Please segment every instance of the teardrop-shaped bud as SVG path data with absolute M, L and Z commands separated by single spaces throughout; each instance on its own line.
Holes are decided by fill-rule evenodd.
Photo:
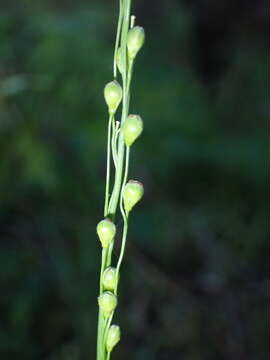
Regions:
M 140 116 L 138 115 L 129 115 L 126 119 L 122 126 L 122 132 L 124 139 L 125 143 L 127 146 L 131 146 L 135 140 L 139 137 L 143 130 L 143 122 Z
M 143 185 L 139 182 L 134 180 L 129 180 L 131 181 L 128 181 L 124 188 L 123 193 L 123 197 L 125 210 L 128 214 L 129 213 L 135 205 L 139 202 L 143 195 L 144 191 Z
M 118 281 L 118 277 L 116 269 L 117 268 L 109 267 L 104 270 L 102 277 L 102 282 L 104 289 L 113 291 L 116 289 Z
M 107 104 L 108 108 L 110 114 L 114 114 L 116 111 L 122 99 L 122 89 L 119 83 L 115 80 L 106 85 L 104 89 L 104 94 L 105 100 Z
M 145 40 L 145 32 L 143 28 L 144 27 L 136 26 L 129 30 L 127 38 L 127 41 L 128 55 L 131 60 L 133 60 L 143 45 Z
M 120 327 L 117 325 L 111 325 L 108 331 L 108 333 L 106 341 L 106 348 L 109 353 L 111 352 L 114 347 L 115 347 L 120 340 L 121 334 Z
M 103 248 L 107 248 L 113 239 L 115 235 L 116 231 L 116 229 L 115 225 L 112 221 L 108 219 L 103 219 L 105 220 L 100 221 L 97 226 L 97 232 L 98 236 Z
M 118 48 L 116 55 L 116 62 L 118 69 L 121 74 L 123 74 L 124 68 L 124 66 L 122 56 L 122 49 L 120 48 Z
M 117 298 L 112 292 L 106 291 L 107 292 L 103 292 L 98 298 L 98 302 L 100 310 L 104 316 L 104 317 L 109 318 L 112 313 L 115 309 L 117 305 Z

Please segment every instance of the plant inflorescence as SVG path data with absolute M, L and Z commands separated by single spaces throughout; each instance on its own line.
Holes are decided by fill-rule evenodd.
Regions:
M 144 42 L 145 36 L 143 27 L 135 26 L 135 16 L 130 16 L 131 6 L 131 0 L 120 0 L 119 15 L 114 55 L 113 72 L 114 80 L 105 85 L 104 96 L 108 109 L 107 165 L 104 210 L 104 219 L 97 224 L 97 232 L 102 248 L 102 256 L 100 276 L 98 304 L 99 308 L 97 344 L 97 360 L 109 360 L 113 349 L 120 339 L 120 326 L 111 324 L 118 301 L 118 286 L 120 270 L 124 255 L 127 236 L 129 215 L 135 205 L 142 198 L 144 190 L 142 184 L 135 180 L 128 180 L 130 149 L 143 130 L 143 122 L 140 116 L 129 114 L 130 91 L 134 62 L 136 57 Z M 119 233 L 121 234 L 121 242 L 120 253 L 116 265 L 112 266 L 112 254 L 115 236 Z M 123 222 L 123 230 L 116 229 L 115 217 L 119 207 Z M 121 103 L 121 121 L 116 121 L 116 113 L 119 108 Z M 114 183 L 110 180 L 114 173 Z M 119 76 L 121 80 L 117 81 Z

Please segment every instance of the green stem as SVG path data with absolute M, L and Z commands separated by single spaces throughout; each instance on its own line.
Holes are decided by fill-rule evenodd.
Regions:
M 104 355 L 102 352 L 102 335 L 104 331 L 104 318 L 99 309 L 98 320 L 98 329 L 97 348 L 97 355 L 99 360 L 103 360 L 104 359 Z M 102 257 L 100 275 L 100 286 L 99 295 L 101 295 L 103 291 L 102 278 L 103 273 L 105 268 L 106 262 L 107 253 L 107 249 L 103 248 L 102 251 Z
M 119 15 L 117 28 L 117 32 L 115 45 L 114 56 L 113 70 L 114 78 L 118 77 L 117 76 L 117 52 L 118 50 L 120 37 L 122 25 L 123 19 L 123 6 L 122 1 L 124 0 L 120 0 L 119 3 Z
M 117 153 L 117 140 L 119 133 L 119 122 L 116 122 L 116 124 L 114 120 L 113 125 L 113 132 L 111 142 L 112 154 L 115 167 L 116 169 L 117 167 L 117 160 L 118 162 Z
M 123 66 L 124 70 L 122 75 L 123 85 L 123 104 L 121 121 L 122 125 L 128 116 L 130 96 L 129 93 L 132 74 L 132 64 L 128 68 L 127 59 L 127 52 L 126 48 L 127 36 L 129 28 L 130 18 L 130 6 L 131 0 L 125 0 L 124 6 L 126 11 L 125 11 L 123 20 L 121 40 L 121 59 Z M 117 168 L 115 174 L 115 181 L 113 190 L 108 209 L 108 213 L 114 218 L 116 211 L 119 199 L 122 181 L 123 166 L 125 151 L 124 141 L 121 132 L 119 135 L 117 162 Z
M 122 238 L 121 247 L 120 253 L 116 269 L 117 278 L 119 275 L 120 268 L 122 263 L 126 245 L 126 242 L 128 230 L 128 213 L 126 213 L 124 209 L 123 198 L 123 194 L 124 188 L 126 184 L 128 176 L 129 164 L 130 151 L 130 147 L 128 145 L 126 148 L 126 154 L 125 171 L 124 178 L 121 191 L 120 208 L 124 223 Z M 116 290 L 116 295 L 117 293 L 117 288 Z
M 116 134 L 115 127 L 112 140 L 111 135 L 113 116 L 110 116 L 109 120 L 108 129 L 107 156 L 107 163 L 106 186 L 105 194 L 104 217 L 110 215 L 113 219 L 115 216 L 121 190 L 126 182 L 129 158 L 129 151 L 127 148 L 125 171 L 123 184 L 122 185 L 123 171 L 123 167 L 125 152 L 125 147 L 123 137 L 120 131 L 119 137 L 115 138 Z M 132 73 L 131 66 L 128 68 L 127 57 L 127 38 L 130 22 L 130 14 L 131 0 L 120 0 L 120 6 L 117 32 L 114 55 L 114 77 L 118 76 L 117 75 L 116 56 L 120 41 L 121 53 L 121 63 L 123 64 L 122 81 L 123 94 L 121 122 L 123 123 L 128 116 L 129 106 L 129 101 L 130 97 L 129 92 Z M 104 317 L 99 310 L 98 330 L 97 353 L 97 360 L 110 360 L 110 353 L 106 353 L 105 343 L 106 335 L 112 319 L 113 313 L 109 319 L 105 321 Z M 102 255 L 102 261 L 100 277 L 100 294 L 103 290 L 102 283 L 102 276 L 104 269 L 104 265 L 108 266 L 111 262 L 111 258 L 113 245 Z M 115 167 L 115 180 L 111 198 L 109 193 L 110 183 L 110 168 L 111 146 L 113 146 Z M 127 232 L 127 218 L 125 215 L 124 220 L 124 225 L 121 254 L 123 258 Z M 118 143 L 117 154 L 115 153 L 117 141 L 118 138 Z M 118 262 L 118 272 L 122 261 Z M 123 213 L 123 207 L 121 211 Z
M 112 321 L 113 315 L 114 314 L 113 312 L 107 320 L 106 319 L 106 324 L 104 329 L 103 340 L 103 347 L 105 350 L 106 352 L 106 341 L 109 329 Z
M 107 254 L 106 263 L 106 267 L 109 267 L 111 265 L 111 261 L 112 253 L 114 245 L 114 241 L 113 240 L 109 246 Z
M 109 194 L 110 182 L 110 163 L 111 155 L 110 151 L 111 143 L 111 133 L 112 123 L 114 118 L 113 115 L 110 115 L 108 123 L 108 129 L 107 148 L 107 164 L 106 179 L 105 198 L 104 213 L 104 217 L 106 217 L 108 213 Z

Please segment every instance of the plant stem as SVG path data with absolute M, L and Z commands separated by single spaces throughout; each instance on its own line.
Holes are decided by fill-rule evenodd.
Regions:
M 121 123 L 123 124 L 125 120 L 128 115 L 129 105 L 129 95 L 130 81 L 127 81 L 128 79 L 127 73 L 130 73 L 130 69 L 127 70 L 127 48 L 126 48 L 128 29 L 129 31 L 130 17 L 130 12 L 131 0 L 124 0 L 123 6 L 124 8 L 123 20 L 121 38 L 121 61 L 123 65 L 123 71 L 122 75 L 123 85 L 123 101 Z M 122 135 L 120 131 L 119 137 L 118 150 L 118 160 L 117 167 L 115 175 L 115 181 L 113 190 L 111 198 L 108 209 L 108 212 L 114 219 L 118 203 L 121 187 L 122 180 L 123 166 L 125 150 L 124 141 Z
M 108 129 L 107 148 L 107 166 L 106 179 L 105 198 L 104 213 L 104 217 L 106 217 L 108 213 L 109 192 L 110 184 L 110 162 L 111 156 L 110 152 L 111 140 L 111 133 L 112 123 L 114 120 L 113 115 L 110 115 L 108 123 Z
M 117 32 L 115 45 L 114 56 L 113 70 L 114 78 L 118 77 L 117 76 L 117 53 L 119 45 L 120 36 L 121 32 L 123 17 L 123 5 L 122 1 L 124 0 L 119 0 L 119 15 L 117 28 Z
M 108 126 L 107 153 L 107 166 L 104 213 L 104 217 L 110 216 L 114 220 L 120 197 L 120 207 L 124 222 L 124 226 L 122 240 L 120 257 L 117 266 L 117 272 L 119 272 L 124 253 L 128 226 L 128 218 L 125 214 L 123 207 L 123 202 L 121 194 L 126 183 L 128 174 L 129 158 L 129 147 L 125 148 L 124 140 L 122 135 L 115 123 L 114 117 L 110 115 Z M 130 26 L 130 14 L 131 0 L 119 0 L 119 14 L 116 39 L 114 54 L 114 65 L 113 67 L 114 77 L 117 77 L 117 71 L 116 58 L 120 42 L 121 54 L 121 63 L 123 67 L 122 76 L 122 85 L 123 93 L 122 106 L 121 125 L 125 122 L 129 112 L 130 90 L 130 86 L 132 74 L 132 63 L 128 67 L 127 56 L 127 37 Z M 99 309 L 98 326 L 97 355 L 97 360 L 110 360 L 110 352 L 106 352 L 106 340 L 108 331 L 112 320 L 113 314 L 106 320 Z M 111 259 L 113 247 L 113 241 L 107 249 L 102 251 L 102 260 L 100 276 L 100 295 L 103 290 L 102 281 L 102 277 L 105 267 L 111 266 Z M 111 150 L 112 152 L 115 168 L 115 179 L 112 193 L 110 198 L 110 166 Z M 124 158 L 125 160 L 125 168 L 123 177 L 123 172 Z
M 104 320 L 103 316 L 100 311 L 98 317 L 98 329 L 97 348 L 97 353 L 98 359 L 103 360 L 104 356 L 102 354 L 102 345 L 101 347 L 102 341 L 102 335 L 104 327 Z M 102 258 L 100 274 L 100 288 L 99 295 L 101 295 L 103 291 L 102 278 L 102 277 L 106 263 L 107 251 L 104 247 L 102 250 Z
M 124 223 L 122 239 L 121 248 L 119 257 L 116 269 L 116 276 L 118 277 L 120 269 L 123 259 L 126 243 L 126 241 L 128 230 L 128 214 L 126 214 L 123 205 L 123 192 L 125 185 L 127 181 L 129 166 L 130 148 L 128 145 L 126 148 L 126 154 L 125 171 L 124 178 L 121 191 L 120 208 Z M 117 290 L 116 288 L 116 292 L 117 294 Z

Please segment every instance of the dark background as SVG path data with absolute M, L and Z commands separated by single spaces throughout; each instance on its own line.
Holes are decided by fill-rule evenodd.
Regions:
M 132 150 L 131 177 L 141 180 L 145 186 L 145 198 L 131 215 L 129 242 L 121 277 L 119 306 L 115 320 L 122 326 L 122 341 L 113 354 L 113 359 L 152 360 L 270 360 L 270 261 L 269 222 L 270 200 L 269 141 L 270 99 L 270 4 L 268 0 L 169 0 L 133 0 L 134 12 L 137 16 L 137 24 L 145 26 L 147 40 L 136 64 L 133 83 L 131 112 L 141 114 L 145 123 L 145 132 Z M 105 171 L 107 116 L 103 98 L 103 86 L 112 79 L 112 57 L 118 10 L 117 0 L 11 1 L 1 1 L 0 12 L 0 209 L 0 352 L 2 360 L 82 360 L 95 359 L 98 279 L 100 262 L 100 247 L 95 234 L 95 226 L 102 216 Z

